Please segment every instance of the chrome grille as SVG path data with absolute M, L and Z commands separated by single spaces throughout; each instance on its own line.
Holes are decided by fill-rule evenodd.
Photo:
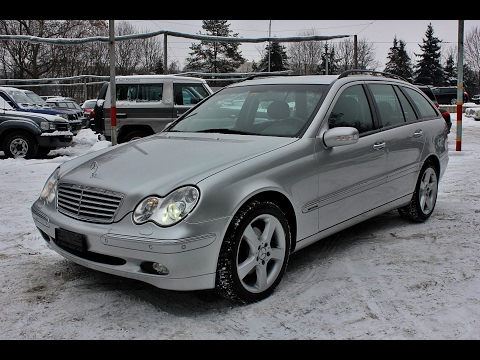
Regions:
M 123 202 L 124 194 L 108 190 L 80 185 L 63 183 L 58 186 L 57 203 L 58 211 L 68 216 L 84 221 L 99 223 L 108 223 L 113 222 L 114 217 Z

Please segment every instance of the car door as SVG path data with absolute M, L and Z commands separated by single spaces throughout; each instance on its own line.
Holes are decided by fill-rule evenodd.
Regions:
M 378 207 L 385 203 L 386 169 L 386 154 L 384 136 L 376 131 L 376 127 L 368 101 L 362 84 L 357 84 L 343 89 L 338 96 L 328 116 L 329 128 L 344 126 L 356 127 L 360 133 L 360 137 L 357 143 L 349 145 L 335 147 L 322 150 L 318 147 L 317 155 L 319 178 L 318 199 L 314 205 L 319 208 L 319 231 L 324 230 L 358 216 Z
M 396 86 L 389 84 L 369 84 L 369 88 L 373 95 L 373 98 L 376 105 L 376 112 L 382 125 L 382 133 L 385 140 L 387 157 L 386 162 L 387 184 L 387 193 L 386 191 L 387 203 L 400 199 L 405 196 L 410 196 L 416 182 L 420 168 L 421 158 L 425 144 L 425 138 L 422 129 L 422 123 L 418 121 L 418 116 L 416 111 L 403 92 Z M 423 106 L 434 107 L 420 93 L 409 89 L 413 95 L 421 98 Z M 387 110 L 385 105 L 389 105 Z

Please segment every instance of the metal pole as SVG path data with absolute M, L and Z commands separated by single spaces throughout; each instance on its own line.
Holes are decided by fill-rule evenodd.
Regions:
M 461 151 L 462 129 L 463 105 L 463 95 L 464 91 L 463 86 L 463 48 L 464 24 L 464 20 L 459 20 L 458 27 L 458 62 L 457 66 L 458 70 L 457 83 L 457 120 L 456 151 Z
M 116 99 L 115 64 L 116 64 L 115 57 L 115 39 L 114 24 L 114 20 L 109 20 L 109 33 L 110 55 L 110 81 L 109 85 L 111 90 L 111 106 L 110 110 L 111 124 L 111 137 L 112 145 L 117 145 L 116 118 Z
M 168 74 L 167 54 L 167 35 L 165 32 L 164 37 L 164 61 L 163 59 L 164 65 L 164 74 Z
M 271 41 L 269 41 L 268 54 L 268 72 L 270 72 L 271 68 Z M 269 20 L 269 37 L 271 37 L 271 20 Z
M 325 54 L 326 58 L 325 65 L 325 75 L 326 75 L 330 74 L 328 73 L 329 69 L 328 68 L 329 62 L 329 58 L 328 45 L 326 45 L 326 50 Z
M 354 69 L 358 69 L 358 50 L 357 35 L 354 35 Z

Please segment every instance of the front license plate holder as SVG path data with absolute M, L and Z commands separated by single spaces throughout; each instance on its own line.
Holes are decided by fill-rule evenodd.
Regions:
M 67 230 L 59 228 L 55 229 L 55 243 L 60 246 L 61 246 L 80 252 L 86 252 L 87 250 L 86 240 L 84 235 Z

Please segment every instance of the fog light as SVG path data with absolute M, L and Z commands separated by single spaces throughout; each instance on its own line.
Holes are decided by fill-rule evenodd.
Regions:
M 169 269 L 168 271 L 167 267 L 162 264 L 158 263 L 154 263 L 153 262 L 152 267 L 159 275 L 168 275 L 169 273 Z
M 168 271 L 167 267 L 162 264 L 153 262 L 142 262 L 140 266 L 143 271 L 154 275 L 168 275 L 169 273 L 169 269 Z

